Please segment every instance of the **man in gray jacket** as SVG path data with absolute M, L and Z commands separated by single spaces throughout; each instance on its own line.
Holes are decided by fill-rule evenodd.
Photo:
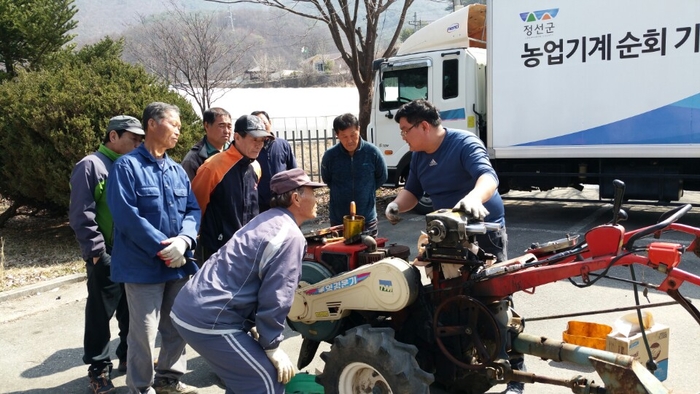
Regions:
M 290 309 L 301 273 L 301 264 L 306 246 L 306 241 L 299 227 L 303 222 L 316 217 L 316 201 L 313 188 L 326 185 L 312 182 L 303 170 L 298 168 L 281 172 L 272 177 L 270 186 L 272 192 L 271 209 L 258 215 L 233 235 L 231 239 L 211 257 L 198 273 L 181 289 L 172 307 L 171 318 L 183 339 L 208 362 L 227 387 L 226 393 L 283 393 L 285 384 L 295 375 L 295 369 L 289 358 L 279 346 L 282 340 L 286 317 Z
M 122 284 L 111 282 L 110 270 L 113 241 L 112 231 L 113 227 L 112 217 L 107 206 L 105 193 L 106 181 L 114 161 L 122 155 L 130 152 L 140 144 L 144 135 L 140 122 L 135 117 L 120 115 L 110 119 L 104 139 L 97 151 L 85 157 L 77 163 L 73 170 L 70 181 L 71 191 L 69 213 L 69 221 L 79 243 L 82 256 L 86 263 L 88 296 L 85 311 L 84 352 L 83 361 L 90 365 L 88 372 L 91 389 L 96 393 L 107 393 L 114 389 L 110 376 L 112 365 L 109 354 L 110 330 L 110 320 L 115 314 L 118 321 L 120 342 L 116 350 L 116 354 L 120 361 L 119 370 L 124 373 L 126 369 L 127 336 L 129 324 L 128 308 Z

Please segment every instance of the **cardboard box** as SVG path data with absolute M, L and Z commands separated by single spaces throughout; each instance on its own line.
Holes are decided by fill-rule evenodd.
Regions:
M 657 370 L 653 372 L 659 381 L 663 381 L 667 379 L 669 348 L 669 328 L 661 324 L 654 324 L 646 333 L 654 360 L 657 364 Z M 640 362 L 644 367 L 648 359 L 641 332 L 628 337 L 618 333 L 614 333 L 607 336 L 606 343 L 606 350 L 612 352 L 632 356 Z

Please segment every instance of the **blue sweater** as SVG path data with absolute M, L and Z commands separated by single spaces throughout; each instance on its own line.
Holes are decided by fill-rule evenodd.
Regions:
M 378 148 L 360 139 L 360 143 L 353 156 L 339 143 L 327 150 L 322 159 L 321 174 L 323 182 L 327 184 L 330 190 L 329 217 L 332 226 L 342 224 L 344 215 L 349 215 L 350 201 L 355 201 L 358 215 L 364 216 L 366 223 L 376 220 L 376 190 L 384 184 L 388 177 L 386 164 Z
M 422 198 L 423 192 L 428 192 L 432 200 L 434 209 L 443 209 L 452 208 L 475 187 L 477 179 L 482 175 L 487 174 L 493 177 L 498 184 L 498 179 L 495 171 L 491 165 L 487 152 L 482 142 L 473 134 L 465 131 L 445 129 L 446 133 L 445 137 L 439 148 L 432 155 L 425 152 L 413 152 L 411 159 L 409 175 L 404 188 L 418 198 Z M 490 212 L 485 221 L 489 222 L 497 222 L 505 225 L 503 200 L 496 189 L 493 195 L 483 206 Z

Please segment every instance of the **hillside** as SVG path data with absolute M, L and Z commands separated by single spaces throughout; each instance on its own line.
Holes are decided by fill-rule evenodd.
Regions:
M 77 36 L 75 42 L 79 45 L 95 42 L 105 35 L 118 36 L 139 23 L 139 16 L 149 16 L 161 13 L 169 6 L 167 0 L 75 0 L 75 4 L 78 9 L 76 17 L 78 21 L 78 26 L 74 32 Z M 237 20 L 242 21 L 250 20 L 250 14 L 261 14 L 274 15 L 275 19 L 265 18 L 259 20 L 268 23 L 269 32 L 280 32 L 279 25 L 284 27 L 285 23 L 278 23 L 280 16 L 263 6 L 246 5 L 242 4 L 232 5 L 213 3 L 202 0 L 175 0 L 185 9 L 196 11 L 216 11 L 232 16 L 234 26 Z M 423 0 L 417 0 L 412 7 L 407 18 L 411 20 L 415 18 L 424 20 L 434 20 L 446 14 L 445 8 L 446 4 Z M 384 36 L 392 32 L 399 15 L 399 1 L 385 14 L 384 27 Z

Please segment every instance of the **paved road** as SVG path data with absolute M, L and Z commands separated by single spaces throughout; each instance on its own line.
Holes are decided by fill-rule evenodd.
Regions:
M 33 297 L 0 303 L 0 393 L 87 393 L 86 367 L 81 362 L 84 299 L 86 295 L 85 286 L 83 282 L 60 287 Z M 513 257 L 534 242 L 544 242 L 560 238 L 567 234 L 582 234 L 593 226 L 607 222 L 611 218 L 610 207 L 596 200 L 590 189 L 582 193 L 558 190 L 537 195 L 566 195 L 572 198 L 589 198 L 592 202 L 545 202 L 508 200 L 506 204 L 509 238 L 509 255 Z M 565 279 L 536 289 L 534 294 L 519 293 L 515 295 L 516 310 L 527 318 L 628 306 L 633 304 L 633 294 L 629 286 L 610 281 L 602 281 L 589 289 L 577 289 Z M 656 321 L 671 326 L 669 378 L 664 384 L 675 393 L 697 393 L 700 382 L 697 372 L 696 355 L 700 349 L 700 327 L 679 305 L 653 309 Z M 380 233 L 395 242 L 410 246 L 414 255 L 416 235 L 425 226 L 424 217 L 407 213 L 400 224 L 392 227 L 385 220 L 380 220 Z M 201 388 L 201 394 L 222 393 L 204 360 L 189 348 L 189 372 L 182 381 Z M 528 370 L 537 374 L 566 378 L 582 375 L 599 382 L 592 369 L 570 365 L 559 367 L 554 363 L 528 356 L 526 360 Z M 624 224 L 629 230 L 653 223 L 668 208 L 636 205 L 627 208 L 630 219 Z M 560 339 L 569 319 L 554 319 L 526 323 L 526 333 Z M 297 333 L 289 332 L 283 347 L 295 360 L 301 340 Z M 571 393 L 567 388 L 533 385 L 527 392 L 542 394 Z M 621 313 L 612 313 L 582 317 L 576 319 L 611 324 Z M 700 274 L 700 261 L 694 257 L 683 262 L 682 269 Z M 696 208 L 681 221 L 696 226 L 700 226 L 700 208 Z M 684 285 L 681 290 L 698 304 L 700 289 Z M 126 393 L 124 376 L 117 375 L 114 380 L 118 393 Z M 649 297 L 653 303 L 670 300 L 667 296 L 650 291 Z M 638 272 L 637 276 L 648 281 L 659 280 L 654 272 Z M 323 362 L 317 357 L 307 370 L 313 372 L 322 370 Z M 694 203 L 700 202 L 700 195 L 690 195 L 685 199 Z M 615 275 L 626 276 L 626 268 L 615 269 Z M 489 393 L 498 393 L 505 388 L 502 384 L 493 388 Z M 436 387 L 432 393 L 445 393 Z M 679 236 L 677 241 L 688 241 Z

